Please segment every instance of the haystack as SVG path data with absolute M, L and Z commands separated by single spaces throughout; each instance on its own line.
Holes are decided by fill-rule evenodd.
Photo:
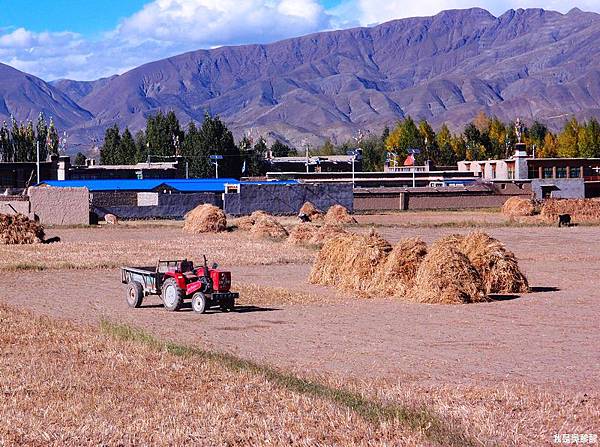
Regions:
M 317 246 L 321 246 L 327 241 L 337 236 L 342 235 L 349 234 L 341 225 L 333 224 L 326 224 L 318 228 L 317 231 L 314 233 L 309 242 L 312 245 Z
M 504 204 L 502 208 L 502 213 L 511 217 L 532 216 L 535 214 L 535 205 L 533 201 L 534 200 L 522 198 L 514 196 L 509 198 Z
M 364 293 L 368 291 L 372 277 L 380 263 L 385 260 L 392 248 L 388 242 L 372 230 L 368 236 L 352 234 L 341 235 L 327 241 L 319 253 L 309 276 L 309 282 L 315 284 L 332 285 L 342 290 L 350 290 Z
M 557 223 L 559 215 L 563 214 L 567 214 L 571 215 L 572 220 L 579 223 L 600 223 L 600 201 L 589 199 L 546 199 L 541 210 L 541 215 L 542 219 L 549 223 Z
M 294 245 L 306 245 L 310 244 L 311 238 L 315 235 L 319 228 L 313 224 L 309 223 L 301 223 L 293 227 L 289 233 L 289 237 L 286 241 L 287 244 Z
M 324 219 L 324 214 L 321 210 L 317 209 L 315 205 L 311 202 L 307 201 L 302 206 L 299 211 L 299 214 L 304 214 L 309 217 L 311 221 L 318 221 Z
M 272 216 L 265 214 L 258 217 L 250 230 L 250 232 L 254 238 L 284 239 L 288 236 L 287 230 Z
M 467 256 L 482 278 L 486 294 L 494 293 L 498 294 L 521 293 L 525 293 L 529 292 L 529 287 L 527 279 L 518 266 L 518 262 L 514 254 L 506 248 L 502 242 L 482 232 L 473 232 L 465 237 L 459 246 L 459 250 Z
M 10 215 L 0 214 L 0 243 L 5 244 L 29 244 L 40 243 L 44 241 L 45 234 L 42 225 L 22 214 Z
M 202 233 L 213 233 L 226 231 L 227 223 L 225 213 L 219 208 L 213 205 L 207 204 L 203 204 L 193 209 L 193 210 L 186 214 L 183 228 L 184 232 L 195 234 Z
M 254 211 L 251 215 L 238 218 L 234 220 L 233 224 L 240 230 L 249 231 L 255 223 L 258 218 L 262 216 L 270 216 L 269 214 L 263 211 L 257 210 L 259 211 Z
M 407 294 L 408 298 L 417 302 L 433 304 L 457 304 L 487 301 L 484 286 L 481 277 L 466 255 L 447 244 L 434 244 L 429 251 L 418 268 L 413 287 Z
M 327 212 L 325 216 L 325 222 L 333 224 L 353 224 L 357 223 L 356 218 L 355 220 L 346 208 L 338 204 L 337 204 L 330 207 Z
M 393 297 L 402 298 L 414 285 L 415 278 L 419 267 L 427 253 L 427 246 L 425 242 L 416 236 L 415 238 L 404 239 L 397 243 L 387 257 L 384 262 L 379 265 L 372 279 L 370 289 L 371 293 L 378 294 L 388 297 Z
M 445 246 L 452 247 L 458 249 L 459 245 L 463 242 L 465 236 L 458 234 L 451 234 L 443 237 L 437 240 L 432 244 L 432 248 L 435 247 L 440 247 Z

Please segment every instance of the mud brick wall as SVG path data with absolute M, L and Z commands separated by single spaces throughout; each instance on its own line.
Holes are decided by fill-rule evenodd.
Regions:
M 39 187 L 31 187 L 28 191 L 31 207 L 31 212 L 36 214 L 39 218 L 41 223 L 49 225 L 89 225 L 90 221 L 90 195 L 87 188 Z
M 28 215 L 30 211 L 30 205 L 29 198 L 24 196 L 0 196 L 0 214 L 6 214 L 11 215 L 19 213 L 20 214 Z
M 296 215 L 304 202 L 309 201 L 315 204 L 317 208 L 324 210 L 335 204 L 341 204 L 353 212 L 353 189 L 351 184 L 347 183 L 315 184 L 292 184 L 288 185 L 248 184 L 241 183 L 239 193 L 224 194 L 224 211 L 230 215 L 247 215 L 259 209 L 275 215 Z

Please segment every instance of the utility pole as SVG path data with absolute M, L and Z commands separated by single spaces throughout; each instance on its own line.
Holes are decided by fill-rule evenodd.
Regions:
M 215 166 L 215 173 L 216 177 L 214 178 L 219 178 L 218 169 L 218 161 L 223 159 L 223 156 L 221 155 L 210 155 L 209 157 L 212 161 L 212 162 Z
M 40 148 L 39 139 L 36 143 L 36 160 L 37 177 L 36 177 L 38 185 L 40 182 Z

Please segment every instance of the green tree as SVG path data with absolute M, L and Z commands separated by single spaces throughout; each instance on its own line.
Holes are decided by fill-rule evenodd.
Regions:
M 181 130 L 179 122 L 174 112 L 170 110 L 165 116 L 160 110 L 156 115 L 148 117 L 146 125 L 146 143 L 150 156 L 169 157 L 176 155 L 184 138 L 184 134 Z
M 573 158 L 578 156 L 579 146 L 578 142 L 580 125 L 574 117 L 566 123 L 563 131 L 559 134 L 557 142 L 557 150 L 559 157 Z
M 328 138 L 321 147 L 317 151 L 320 155 L 327 156 L 335 155 L 336 151 L 335 147 L 329 138 Z
M 12 143 L 10 133 L 6 121 L 4 121 L 2 126 L 0 129 L 0 160 L 6 162 L 10 162 L 14 161 L 14 156 Z
M 36 125 L 36 142 L 39 146 L 40 158 L 41 161 L 47 160 L 48 156 L 47 139 L 48 141 L 48 127 L 45 120 L 44 114 L 40 111 Z
M 430 160 L 435 163 L 437 163 L 439 157 L 439 153 L 437 144 L 436 135 L 433 129 L 430 125 L 426 120 L 421 120 L 418 125 L 418 128 L 420 136 L 423 141 L 423 146 L 424 150 L 417 158 L 418 164 L 423 164 L 426 160 Z
M 457 161 L 457 157 L 452 147 L 452 135 L 447 125 L 444 123 L 440 129 L 436 136 L 436 143 L 439 151 L 439 155 L 437 161 L 436 159 L 436 164 L 440 166 L 450 166 L 455 165 Z
M 272 144 L 270 149 L 273 156 L 274 157 L 287 157 L 296 152 L 296 151 L 287 145 L 283 143 L 278 140 L 274 140 L 276 141 Z
M 374 172 L 383 170 L 386 157 L 385 139 L 381 136 L 373 135 L 369 135 L 368 137 L 362 140 L 361 145 L 363 152 L 363 159 L 362 166 L 364 171 Z
M 581 126 L 578 135 L 578 147 L 580 157 L 594 158 L 600 156 L 600 125 L 595 118 L 591 118 L 585 125 Z
M 409 115 L 405 120 L 399 122 L 386 139 L 385 146 L 388 151 L 395 152 L 401 157 L 406 155 L 408 149 L 412 148 L 419 149 L 423 149 L 424 145 L 424 141 L 416 125 Z
M 117 152 L 115 159 L 116 164 L 131 165 L 136 163 L 136 155 L 137 151 L 135 142 L 131 133 L 128 128 L 126 128 L 120 138 L 119 144 Z
M 210 177 L 212 172 L 209 157 L 209 153 L 208 148 L 204 145 L 199 132 L 196 126 L 193 122 L 190 122 L 184 138 L 182 149 L 182 153 L 188 164 L 189 173 L 190 177 Z
M 86 165 L 87 157 L 82 152 L 78 152 L 75 157 L 74 160 L 74 165 L 79 166 L 84 166 Z
M 230 177 L 239 178 L 241 171 L 241 156 L 239 148 L 236 145 L 232 133 L 221 120 L 218 116 L 213 117 L 206 113 L 200 131 L 200 140 L 203 152 L 209 154 L 222 155 L 224 159 L 219 161 L 219 177 Z
M 245 156 L 246 164 L 246 169 L 247 175 L 254 177 L 264 175 L 266 171 L 266 167 L 265 160 L 268 149 L 265 140 L 261 137 L 257 142 L 252 148 L 251 150 L 246 152 Z
M 48 132 L 48 138 L 47 150 L 50 155 L 59 155 L 59 149 L 60 139 L 56 128 L 53 120 L 51 117 Z
M 117 124 L 112 127 L 108 128 L 105 132 L 104 143 L 100 151 L 100 163 L 103 165 L 114 165 L 119 164 L 120 158 L 119 153 L 121 140 L 119 128 Z

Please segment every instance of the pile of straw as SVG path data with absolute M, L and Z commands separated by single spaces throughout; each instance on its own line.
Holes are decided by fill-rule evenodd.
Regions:
M 318 227 L 310 223 L 301 223 L 292 228 L 286 241 L 286 243 L 293 245 L 309 245 L 312 238 L 316 233 L 318 231 Z
M 466 236 L 459 245 L 458 249 L 468 257 L 470 261 L 477 270 L 481 276 L 486 294 L 496 294 L 525 293 L 529 292 L 529 287 L 527 279 L 520 269 L 515 255 L 510 251 L 498 240 L 482 232 L 473 232 Z
M 241 217 L 234 220 L 233 224 L 240 230 L 249 231 L 255 223 L 258 218 L 262 216 L 269 216 L 269 214 L 259 210 L 254 212 L 250 215 Z
M 203 233 L 214 233 L 226 231 L 227 227 L 227 223 L 225 213 L 219 208 L 210 204 L 203 204 L 193 209 L 193 210 L 186 214 L 183 230 L 185 232 L 194 234 Z
M 324 214 L 321 210 L 317 209 L 315 205 L 311 202 L 307 201 L 302 206 L 299 211 L 299 214 L 304 214 L 309 217 L 310 221 L 316 221 L 324 219 Z
M 341 289 L 367 293 L 373 276 L 379 264 L 385 259 L 392 248 L 388 242 L 372 230 L 368 236 L 352 234 L 341 235 L 327 241 L 319 253 L 309 276 L 309 282 L 315 284 L 332 285 Z
M 465 254 L 447 244 L 434 244 L 419 266 L 412 289 L 408 292 L 407 297 L 413 301 L 432 304 L 457 304 L 487 301 L 483 282 L 478 272 Z
M 536 212 L 534 201 L 530 199 L 527 199 L 514 196 L 509 198 L 504 204 L 502 208 L 502 213 L 512 217 L 533 216 Z
M 557 223 L 559 215 L 563 214 L 567 214 L 571 215 L 572 220 L 576 222 L 587 223 L 596 223 L 600 222 L 600 201 L 588 199 L 549 199 L 544 201 L 541 211 L 541 215 L 542 219 L 549 223 Z
M 286 243 L 293 245 L 306 245 L 320 247 L 328 240 L 340 235 L 349 234 L 342 226 L 338 225 L 327 224 L 319 226 L 309 223 L 302 223 L 292 228 Z
M 338 204 L 337 204 L 330 207 L 327 212 L 324 219 L 326 223 L 335 224 L 354 224 L 358 222 L 352 217 L 346 208 Z
M 415 277 L 419 267 L 427 253 L 427 246 L 424 241 L 417 237 L 414 238 L 404 239 L 397 243 L 387 257 L 378 267 L 372 279 L 369 291 L 373 294 L 378 294 L 389 297 L 402 298 L 414 285 Z
M 278 240 L 283 239 L 288 237 L 288 232 L 274 217 L 267 214 L 259 215 L 254 224 L 251 228 L 250 232 L 254 238 L 266 238 Z
M 26 216 L 21 214 L 11 215 L 0 214 L 0 243 L 5 244 L 31 244 L 40 243 L 44 241 L 45 234 L 42 225 L 35 221 L 30 219 Z

